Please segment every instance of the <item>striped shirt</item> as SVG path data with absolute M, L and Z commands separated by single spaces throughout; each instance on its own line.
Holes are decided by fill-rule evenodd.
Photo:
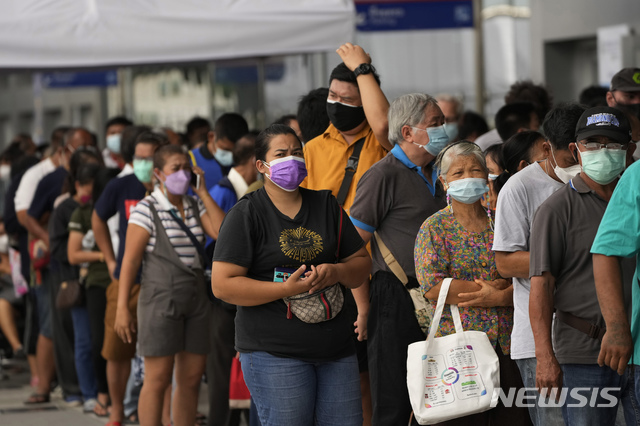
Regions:
M 131 213 L 128 223 L 138 225 L 144 229 L 150 234 L 150 238 L 146 247 L 146 252 L 152 252 L 156 243 L 156 234 L 155 223 L 149 206 L 152 202 L 155 208 L 172 245 L 175 249 L 182 262 L 187 266 L 192 267 L 197 252 L 190 239 L 171 215 L 170 211 L 173 209 L 179 214 L 177 210 L 167 199 L 160 188 L 156 188 L 152 194 L 146 197 L 137 204 Z M 185 214 L 185 223 L 200 242 L 204 245 L 205 237 L 203 229 L 199 225 L 195 214 L 199 213 L 201 216 L 207 213 L 202 201 L 197 198 L 197 205 L 199 212 L 194 212 L 187 200 L 183 197 L 183 206 Z

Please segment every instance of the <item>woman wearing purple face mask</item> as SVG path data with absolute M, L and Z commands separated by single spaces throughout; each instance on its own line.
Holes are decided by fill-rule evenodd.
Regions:
M 211 198 L 204 184 L 194 190 L 199 199 L 185 195 L 190 185 L 192 171 L 188 156 L 178 146 L 166 145 L 154 153 L 154 175 L 157 181 L 156 190 L 136 205 L 130 216 L 120 280 L 115 326 L 116 333 L 128 343 L 136 329 L 127 305 L 131 288 L 142 264 L 141 286 L 138 307 L 138 342 L 140 355 L 145 357 L 145 380 L 141 391 L 138 412 L 141 424 L 161 424 L 164 392 L 170 387 L 175 364 L 176 387 L 172 407 L 173 419 L 176 424 L 194 424 L 200 381 L 205 369 L 206 355 L 209 350 L 209 316 L 210 310 L 204 273 L 207 261 L 201 254 L 205 242 L 205 233 L 215 239 L 225 214 Z M 195 167 L 193 171 L 204 183 L 204 171 Z
M 293 309 L 283 298 L 313 294 L 313 300 L 326 302 L 324 297 L 332 289 L 343 293 L 345 288 L 356 288 L 367 278 L 372 263 L 362 240 L 330 191 L 314 191 L 298 187 L 307 175 L 301 143 L 291 128 L 275 123 L 262 132 L 256 139 L 256 168 L 265 176 L 263 188 L 242 198 L 228 213 L 216 244 L 212 269 L 212 287 L 216 297 L 238 306 L 236 317 L 236 348 L 239 352 L 245 379 L 257 407 L 262 425 L 325 425 L 329 424 L 362 425 L 362 415 L 358 366 L 352 339 L 353 332 L 350 313 L 339 304 L 327 303 L 323 309 L 334 314 L 313 322 Z

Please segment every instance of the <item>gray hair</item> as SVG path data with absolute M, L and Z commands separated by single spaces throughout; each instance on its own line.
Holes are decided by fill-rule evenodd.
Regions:
M 437 157 L 435 164 L 438 170 L 439 176 L 446 176 L 453 161 L 460 156 L 471 156 L 475 157 L 476 161 L 480 164 L 484 171 L 488 173 L 488 170 L 486 165 L 485 156 L 481 148 L 475 143 L 467 141 L 460 141 L 449 145 L 442 150 Z
M 437 94 L 435 97 L 438 102 L 450 102 L 455 104 L 457 106 L 455 107 L 457 115 L 461 115 L 464 111 L 464 105 L 462 101 L 459 97 L 445 93 L 440 93 L 442 94 Z
M 417 93 L 401 95 L 391 103 L 388 113 L 388 122 L 389 130 L 388 135 L 389 141 L 393 146 L 403 140 L 402 129 L 405 125 L 411 126 L 415 126 L 423 121 L 425 114 L 425 109 L 430 105 L 438 106 L 435 98 L 427 94 Z

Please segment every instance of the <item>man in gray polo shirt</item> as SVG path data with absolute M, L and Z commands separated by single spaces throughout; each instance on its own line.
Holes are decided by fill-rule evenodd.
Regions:
M 539 208 L 533 220 L 530 256 L 531 293 L 530 298 L 530 317 L 535 343 L 535 354 L 537 359 L 536 386 L 540 391 L 549 393 L 554 388 L 567 388 L 559 395 L 564 419 L 567 425 L 594 425 L 613 424 L 618 406 L 611 403 L 612 397 L 621 398 L 620 388 L 626 387 L 626 379 L 607 366 L 600 367 L 597 362 L 604 328 L 604 322 L 598 302 L 594 280 L 591 247 L 599 226 L 620 174 L 624 171 L 627 155 L 631 155 L 635 145 L 630 144 L 630 126 L 624 114 L 619 110 L 608 107 L 596 107 L 583 112 L 576 128 L 576 142 L 569 146 L 578 158 L 583 171 L 551 196 Z M 627 296 L 626 301 L 630 304 L 631 282 L 635 268 L 634 259 L 623 259 L 622 263 L 623 279 Z M 551 327 L 554 308 L 556 315 L 553 325 L 553 345 Z M 601 388 L 617 388 L 604 394 Z M 583 407 L 582 398 L 592 403 Z M 576 397 L 576 388 L 582 388 L 580 396 Z
M 370 168 L 359 181 L 354 201 L 350 211 L 352 221 L 365 242 L 372 241 L 373 275 L 371 286 L 365 286 L 353 291 L 358 302 L 359 317 L 358 326 L 360 333 L 363 326 L 361 315 L 368 311 L 368 351 L 374 425 L 392 425 L 407 424 L 411 411 L 406 384 L 406 361 L 408 344 L 425 339 L 415 315 L 413 302 L 404 286 L 387 265 L 373 236 L 375 231 L 402 268 L 409 281 L 406 287 L 418 287 L 415 270 L 413 252 L 416 236 L 423 222 L 431 215 L 446 206 L 443 189 L 436 185 L 437 177 L 432 162 L 446 143 L 442 143 L 444 115 L 433 97 L 423 94 L 407 94 L 393 101 L 388 111 L 389 129 L 389 140 L 394 146 L 387 156 Z M 370 308 L 361 303 L 370 299 Z
M 511 358 L 516 361 L 525 387 L 530 388 L 535 387 L 536 365 L 534 342 L 529 319 L 529 266 L 530 230 L 534 214 L 540 205 L 576 173 L 575 157 L 569 150 L 568 145 L 575 140 L 575 131 L 576 125 L 585 108 L 577 104 L 562 104 L 549 111 L 543 123 L 542 128 L 546 137 L 543 147 L 547 158 L 543 161 L 532 164 L 511 177 L 500 191 L 497 204 L 493 250 L 495 251 L 496 265 L 501 276 L 507 278 L 513 277 L 514 297 L 514 323 L 511 339 Z M 537 426 L 547 426 L 564 425 L 560 409 L 556 407 L 542 407 L 532 402 L 528 409 L 532 422 Z

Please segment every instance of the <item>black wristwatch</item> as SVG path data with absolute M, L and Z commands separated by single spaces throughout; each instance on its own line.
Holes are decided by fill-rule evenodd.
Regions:
M 369 73 L 375 72 L 375 69 L 371 64 L 367 63 L 361 63 L 354 71 L 354 75 L 355 73 L 356 78 L 360 75 L 371 74 Z

